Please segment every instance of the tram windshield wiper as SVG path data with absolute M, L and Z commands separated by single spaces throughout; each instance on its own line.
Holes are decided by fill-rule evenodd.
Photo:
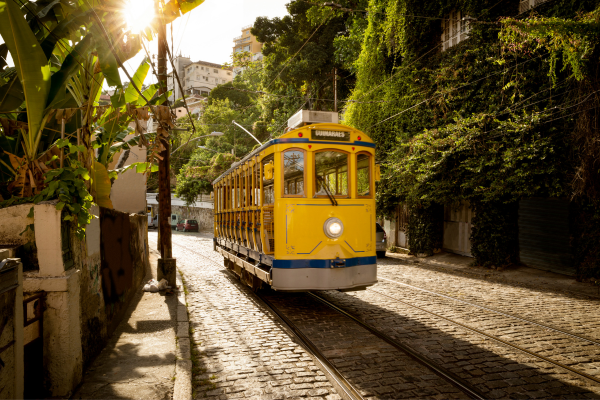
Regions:
M 325 181 L 322 176 L 316 175 L 317 178 L 321 184 L 323 188 L 324 188 L 327 195 L 333 206 L 337 206 L 338 204 L 334 197 L 327 186 L 326 182 Z

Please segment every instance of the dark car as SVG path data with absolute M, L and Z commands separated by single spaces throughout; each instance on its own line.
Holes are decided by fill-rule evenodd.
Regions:
M 380 258 L 385 257 L 386 253 L 387 245 L 387 236 L 385 231 L 382 226 L 378 223 L 376 223 L 376 254 L 378 258 Z
M 184 220 L 180 220 L 175 229 L 176 231 L 191 232 L 198 232 L 199 230 L 198 224 L 196 220 L 188 219 Z

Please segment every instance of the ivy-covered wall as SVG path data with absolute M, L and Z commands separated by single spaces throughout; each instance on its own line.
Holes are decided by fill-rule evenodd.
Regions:
M 357 83 L 345 112 L 345 121 L 369 134 L 378 144 L 377 158 L 383 165 L 383 178 L 378 187 L 378 210 L 381 215 L 390 215 L 398 202 L 406 202 L 413 212 L 409 222 L 409 240 L 414 252 L 431 253 L 440 239 L 431 213 L 422 213 L 437 204 L 450 204 L 468 200 L 475 208 L 472 236 L 472 254 L 479 265 L 501 266 L 518 262 L 518 200 L 527 197 L 573 197 L 573 177 L 577 175 L 577 140 L 573 133 L 580 117 L 581 104 L 592 91 L 582 92 L 580 79 L 548 50 L 533 47 L 518 52 L 506 41 L 500 40 L 504 18 L 526 19 L 533 14 L 555 18 L 558 22 L 575 18 L 598 7 L 599 1 L 554 0 L 544 3 L 533 10 L 519 15 L 519 0 L 441 0 L 431 1 L 401 0 L 369 0 L 367 22 L 363 29 L 350 29 L 348 35 L 361 43 L 361 52 L 354 64 L 357 75 Z M 442 19 L 447 18 L 453 9 L 471 17 L 469 39 L 441 52 Z M 599 246 L 574 238 L 574 249 L 585 248 L 585 254 L 600 254 Z M 591 218 L 574 235 L 597 230 Z M 594 55 L 590 64 L 598 62 Z

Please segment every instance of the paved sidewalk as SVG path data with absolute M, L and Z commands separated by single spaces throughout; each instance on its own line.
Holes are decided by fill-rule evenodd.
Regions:
M 165 400 L 173 398 L 175 379 L 177 351 L 176 346 L 177 311 L 177 295 L 166 296 L 160 293 L 143 292 L 140 287 L 125 316 L 105 347 L 84 375 L 83 381 L 72 399 L 134 399 Z M 157 255 L 151 251 L 150 259 L 152 275 L 156 274 Z M 151 277 L 147 276 L 145 282 Z
M 393 253 L 387 252 L 386 257 L 397 259 L 410 263 L 416 263 L 438 268 L 447 271 L 452 271 L 469 275 L 477 275 L 503 282 L 512 282 L 531 287 L 541 287 L 552 290 L 568 292 L 593 297 L 600 298 L 599 289 L 588 283 L 577 282 L 574 277 L 564 275 L 548 271 L 522 266 L 511 267 L 500 271 L 471 265 L 473 258 L 450 253 L 442 252 L 429 257 L 421 258 L 401 253 Z

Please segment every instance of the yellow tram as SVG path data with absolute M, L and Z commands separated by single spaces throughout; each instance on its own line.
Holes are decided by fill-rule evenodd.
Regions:
M 375 284 L 377 280 L 375 225 L 375 180 L 379 178 L 379 170 L 375 163 L 375 144 L 366 134 L 342 124 L 321 123 L 302 126 L 266 143 L 235 164 L 213 182 L 215 197 L 214 224 L 214 246 L 225 258 L 225 265 L 251 287 L 257 289 L 267 283 L 275 290 L 296 291 L 336 289 L 357 290 Z

